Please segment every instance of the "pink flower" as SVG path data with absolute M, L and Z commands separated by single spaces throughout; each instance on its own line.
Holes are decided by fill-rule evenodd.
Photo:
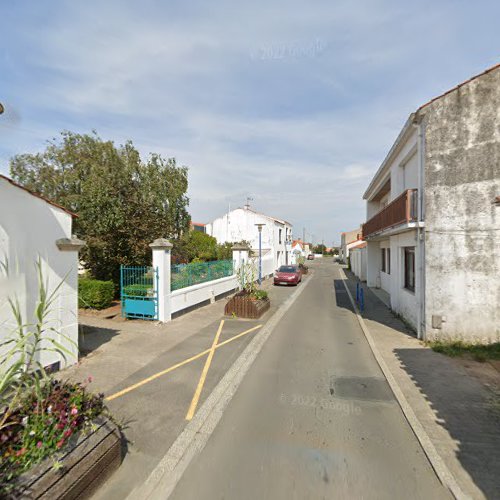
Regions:
M 42 446 L 42 442 L 40 441 L 38 441 L 36 445 L 38 447 L 36 448 L 41 448 Z
M 63 438 L 57 442 L 56 445 L 56 446 L 58 449 L 62 447 L 64 443 L 64 438 Z
M 70 437 L 73 431 L 71 429 L 67 429 L 64 433 L 65 434 L 63 434 L 65 438 L 66 438 Z
M 26 452 L 26 448 L 22 447 L 24 448 L 22 448 L 16 452 L 16 456 L 18 456 L 18 457 L 22 455 Z
M 77 415 L 78 413 L 78 409 L 74 407 L 71 410 L 71 415 Z

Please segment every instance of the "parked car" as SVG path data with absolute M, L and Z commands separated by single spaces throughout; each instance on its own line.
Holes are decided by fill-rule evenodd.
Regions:
M 315 257 L 314 254 L 310 254 L 307 256 L 307 260 L 314 260 Z
M 298 266 L 294 265 L 283 265 L 275 272 L 274 279 L 274 285 L 290 285 L 297 285 L 301 282 L 302 278 L 302 274 Z

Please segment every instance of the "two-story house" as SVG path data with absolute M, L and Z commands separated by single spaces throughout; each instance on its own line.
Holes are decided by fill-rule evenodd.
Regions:
M 500 334 L 500 207 L 496 200 L 500 190 L 500 64 L 426 103 L 411 114 L 389 152 L 364 193 L 367 210 L 367 222 L 362 226 L 363 237 L 367 243 L 367 285 L 383 289 L 389 296 L 391 308 L 414 326 L 420 338 L 444 338 L 474 341 L 499 341 Z
M 227 213 L 206 225 L 206 233 L 216 238 L 219 243 L 247 241 L 255 255 L 259 249 L 259 223 L 261 226 L 261 247 L 263 257 L 270 260 L 271 273 L 280 266 L 292 262 L 292 226 L 289 222 L 254 211 L 248 204 L 242 208 L 238 208 Z

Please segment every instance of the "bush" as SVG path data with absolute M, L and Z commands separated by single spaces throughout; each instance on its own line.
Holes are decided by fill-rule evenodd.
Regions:
M 154 293 L 154 289 L 152 283 L 151 285 L 145 284 L 133 284 L 127 286 L 123 288 L 123 293 L 126 295 L 146 297 Z
M 252 294 L 253 297 L 258 300 L 263 300 L 268 298 L 268 295 L 267 291 L 261 290 L 255 290 Z
M 110 306 L 113 299 L 115 291 L 114 284 L 112 281 L 103 281 L 92 279 L 84 278 L 79 280 L 78 290 L 79 294 L 79 308 L 91 308 L 100 310 Z

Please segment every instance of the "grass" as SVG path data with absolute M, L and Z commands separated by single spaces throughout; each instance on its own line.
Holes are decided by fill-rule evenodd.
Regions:
M 500 360 L 500 342 L 489 344 L 472 344 L 461 341 L 446 342 L 440 341 L 432 341 L 427 344 L 435 351 L 451 357 L 464 357 L 473 359 L 480 362 L 484 362 L 488 360 Z

